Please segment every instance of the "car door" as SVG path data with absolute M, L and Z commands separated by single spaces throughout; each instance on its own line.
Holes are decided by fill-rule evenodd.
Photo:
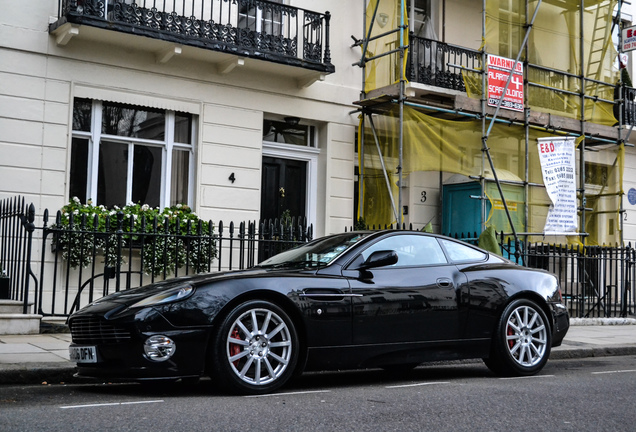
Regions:
M 465 276 L 459 272 L 456 266 L 449 263 L 436 237 L 411 232 L 391 235 L 379 240 L 361 253 L 347 269 L 352 291 L 353 344 L 399 344 L 454 340 L 461 336 L 460 325 L 458 289 L 465 281 Z M 363 270 L 354 270 L 356 266 L 364 262 L 374 251 L 392 250 L 397 253 L 398 261 L 393 265 Z

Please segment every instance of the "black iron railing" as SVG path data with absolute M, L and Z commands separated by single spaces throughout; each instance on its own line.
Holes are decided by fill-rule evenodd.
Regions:
M 632 88 L 633 87 L 622 86 L 622 95 L 623 100 L 622 109 L 622 121 L 624 125 L 629 125 L 631 126 L 636 125 L 636 89 Z M 614 114 L 617 119 L 619 115 L 620 105 L 615 105 Z
M 0 289 L 1 299 L 23 301 L 23 313 L 27 313 L 31 299 L 29 298 L 31 282 L 34 277 L 31 267 L 32 236 L 34 229 L 35 208 L 32 204 L 27 206 L 23 197 L 14 197 L 0 201 Z
M 506 258 L 523 266 L 547 270 L 557 276 L 560 282 L 564 302 L 572 317 L 626 317 L 636 313 L 636 297 L 634 282 L 636 275 L 636 250 L 629 244 L 625 246 L 591 246 L 551 244 L 516 241 L 500 232 L 497 236 L 502 255 Z M 477 233 L 457 233 L 450 236 L 478 246 L 479 237 Z
M 320 13 L 265 0 L 60 0 L 58 21 L 50 25 L 51 32 L 66 23 L 81 24 L 138 35 L 146 36 L 201 48 L 281 63 L 329 73 L 335 70 L 331 60 L 329 37 L 330 13 Z
M 65 220 L 59 211 L 54 222 L 49 220 L 48 210 L 44 211 L 40 227 L 34 224 L 35 212 L 33 204 L 27 207 L 21 197 L 1 201 L 0 231 L 2 235 L 0 246 L 1 263 L 11 281 L 11 299 L 25 301 L 25 314 L 28 301 L 36 305 L 34 311 L 45 316 L 67 316 L 79 308 L 107 294 L 141 286 L 163 279 L 191 274 L 248 268 L 273 255 L 311 240 L 313 228 L 304 220 L 246 222 L 214 225 L 211 221 L 186 222 L 174 218 L 126 219 L 121 212 L 104 220 L 89 220 L 84 216 L 75 219 L 71 213 Z M 40 256 L 32 256 L 31 246 L 40 250 Z
M 481 68 L 482 53 L 478 51 L 411 35 L 409 43 L 407 74 L 410 81 L 465 92 L 466 88 L 462 76 L 462 68 L 477 70 Z

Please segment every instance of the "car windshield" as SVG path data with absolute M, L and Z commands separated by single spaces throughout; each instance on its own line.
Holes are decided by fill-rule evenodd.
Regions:
M 286 251 L 276 255 L 260 263 L 257 267 L 267 268 L 278 267 L 302 266 L 309 267 L 322 267 L 328 264 L 361 239 L 369 234 L 363 233 L 350 232 L 333 236 L 325 237 Z

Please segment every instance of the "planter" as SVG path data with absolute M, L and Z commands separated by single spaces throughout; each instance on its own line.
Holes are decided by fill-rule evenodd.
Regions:
M 0 278 L 0 299 L 10 299 L 10 279 L 8 278 Z

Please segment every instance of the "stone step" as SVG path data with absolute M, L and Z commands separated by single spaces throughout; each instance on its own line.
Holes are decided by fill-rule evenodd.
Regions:
M 29 314 L 24 314 L 2 313 L 0 316 L 0 334 L 8 335 L 31 334 L 40 334 L 40 323 L 43 315 Z
M 23 310 L 23 301 L 7 300 L 0 300 L 0 314 L 21 314 Z M 29 305 L 29 310 L 33 303 L 32 301 Z

